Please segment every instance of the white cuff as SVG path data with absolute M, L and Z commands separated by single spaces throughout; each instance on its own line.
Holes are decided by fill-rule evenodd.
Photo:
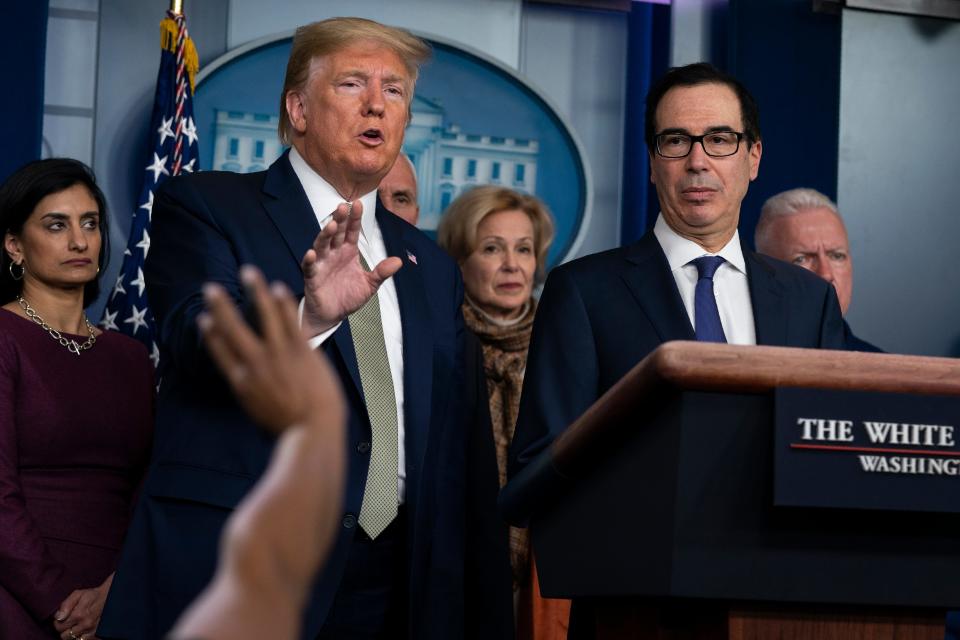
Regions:
M 322 345 L 341 325 L 343 321 L 341 321 L 329 329 L 309 339 L 308 343 L 311 349 L 315 349 Z M 302 297 L 298 307 L 298 320 L 301 327 L 303 326 L 304 300 Z

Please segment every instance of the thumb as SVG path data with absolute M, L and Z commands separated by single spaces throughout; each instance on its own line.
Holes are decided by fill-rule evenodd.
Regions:
M 388 257 L 379 263 L 370 273 L 373 279 L 375 287 L 378 287 L 387 279 L 393 276 L 403 265 L 402 259 L 395 257 Z

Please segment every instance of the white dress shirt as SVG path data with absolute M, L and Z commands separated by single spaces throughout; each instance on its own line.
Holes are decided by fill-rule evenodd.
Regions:
M 391 276 L 380 286 L 377 293 L 380 309 L 386 349 L 396 400 L 398 432 L 398 497 L 401 504 L 405 502 L 404 392 L 403 377 L 403 337 L 399 303 L 395 285 Z M 304 189 L 321 229 L 325 226 L 338 206 L 346 201 L 336 190 L 309 166 L 296 149 L 291 147 L 289 157 L 293 169 Z M 388 257 L 381 230 L 375 218 L 377 190 L 358 198 L 362 205 L 361 233 L 358 243 L 359 252 L 371 268 Z M 339 328 L 339 324 L 312 339 L 309 344 L 316 349 Z M 303 310 L 303 300 L 300 305 L 301 318 Z
M 677 234 L 666 222 L 661 212 L 655 224 L 654 233 L 665 254 L 691 324 L 695 329 L 694 304 L 696 286 L 699 276 L 697 267 L 689 262 L 702 256 L 717 255 L 726 259 L 713 276 L 714 292 L 724 334 L 729 344 L 756 345 L 756 332 L 745 263 L 737 230 L 726 245 L 716 254 L 709 254 L 698 244 Z

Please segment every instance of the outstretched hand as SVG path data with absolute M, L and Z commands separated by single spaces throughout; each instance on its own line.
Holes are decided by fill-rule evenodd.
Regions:
M 258 316 L 260 336 L 246 324 L 227 292 L 217 284 L 209 284 L 203 289 L 208 311 L 198 318 L 208 350 L 233 389 L 240 404 L 258 422 L 273 432 L 278 432 L 289 426 L 307 424 L 314 416 L 325 415 L 333 425 L 346 413 L 338 378 L 324 357 L 309 348 L 306 337 L 299 327 L 296 305 L 289 291 L 283 284 L 275 283 L 269 290 L 260 270 L 246 265 L 241 270 L 241 279 Z
M 351 206 L 345 203 L 338 206 L 331 219 L 317 236 L 311 249 L 306 252 L 301 264 L 304 280 L 304 304 L 303 325 L 311 337 L 327 331 L 359 308 L 374 295 L 381 284 L 400 269 L 402 262 L 398 257 L 388 257 L 367 271 L 360 265 L 358 246 L 363 208 L 360 200 L 355 200 Z

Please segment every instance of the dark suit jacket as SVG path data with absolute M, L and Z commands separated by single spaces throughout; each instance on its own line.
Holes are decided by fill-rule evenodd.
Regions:
M 696 338 L 661 246 L 651 231 L 633 245 L 581 258 L 554 269 L 546 282 L 534 325 L 516 431 L 510 453 L 511 478 L 548 446 L 552 440 L 645 356 L 662 343 L 672 340 L 692 340 Z M 834 287 L 804 269 L 744 250 L 758 344 L 816 348 L 843 348 L 842 320 Z
M 201 288 L 205 281 L 220 282 L 243 307 L 245 303 L 237 267 L 248 262 L 262 268 L 268 281 L 284 281 L 298 297 L 304 289 L 299 263 L 320 229 L 301 185 L 285 154 L 265 172 L 243 175 L 210 171 L 168 181 L 158 194 L 154 208 L 153 241 L 146 267 L 148 294 L 157 319 L 162 349 L 161 383 L 153 459 L 98 633 L 104 637 L 159 638 L 210 579 L 216 563 L 218 540 L 226 517 L 262 474 L 275 439 L 253 424 L 238 406 L 206 355 L 196 328 L 196 317 L 203 307 Z M 462 283 L 457 265 L 419 230 L 386 211 L 378 201 L 376 214 L 389 255 L 400 257 L 405 264 L 394 277 L 402 317 L 404 366 L 407 531 L 411 637 L 446 639 L 463 635 L 464 437 L 458 421 L 462 370 Z M 370 427 L 364 404 L 349 324 L 345 321 L 324 346 L 341 379 L 350 410 L 347 450 L 348 476 L 343 519 L 333 551 L 319 577 L 304 620 L 304 637 L 313 637 L 321 626 L 339 583 L 356 529 L 369 460 Z
M 471 330 L 466 329 L 464 355 L 464 425 L 467 431 L 467 503 L 466 544 L 467 550 L 465 607 L 467 638 L 479 640 L 513 640 L 514 632 L 512 574 L 509 555 L 509 529 L 497 511 L 499 479 L 481 342 Z
M 848 323 L 844 319 L 843 323 L 844 349 L 850 351 L 864 352 L 881 353 L 885 353 L 883 350 L 868 342 L 861 339 L 852 333 Z

